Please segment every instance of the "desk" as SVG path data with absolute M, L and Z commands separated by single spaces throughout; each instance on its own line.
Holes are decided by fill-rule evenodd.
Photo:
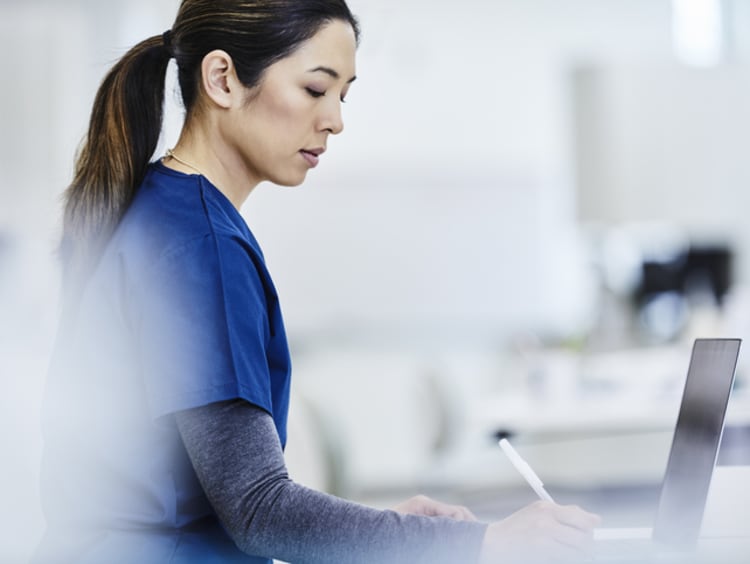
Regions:
M 720 466 L 715 469 L 709 493 L 700 536 L 695 552 L 685 560 L 686 564 L 746 564 L 750 559 L 750 487 L 750 466 Z
M 648 563 L 701 564 L 745 564 L 750 558 L 750 491 L 747 487 L 750 483 L 750 466 L 733 466 L 729 467 L 717 467 L 714 472 L 704 513 L 700 536 L 694 549 L 687 551 L 673 552 L 667 548 L 664 553 L 651 556 L 645 559 Z M 601 541 L 612 540 L 619 542 L 623 539 L 650 539 L 652 529 L 638 528 L 639 529 L 599 529 L 595 531 L 595 538 Z M 633 562 L 633 564 L 643 564 L 644 557 L 632 558 L 623 557 L 623 552 L 614 551 L 611 545 L 595 560 L 605 562 Z

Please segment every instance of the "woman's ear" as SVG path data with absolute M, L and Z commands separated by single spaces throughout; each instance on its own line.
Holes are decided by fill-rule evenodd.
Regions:
M 203 59 L 201 67 L 202 73 L 202 86 L 209 100 L 221 108 L 228 109 L 235 105 L 242 95 L 243 88 L 237 76 L 231 55 L 222 50 L 215 50 L 208 53 Z

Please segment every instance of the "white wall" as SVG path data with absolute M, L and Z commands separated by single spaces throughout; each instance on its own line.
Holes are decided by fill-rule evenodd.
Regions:
M 304 187 L 289 190 L 266 186 L 253 195 L 244 210 L 263 245 L 282 297 L 291 336 L 301 343 L 316 330 L 390 331 L 397 325 L 455 338 L 461 335 L 488 340 L 525 328 L 574 333 L 585 327 L 593 304 L 576 222 L 569 70 L 582 63 L 615 64 L 671 60 L 669 1 L 665 0 L 467 0 L 463 2 L 430 0 L 351 0 L 364 28 L 356 81 L 345 110 L 346 128 Z M 137 0 L 4 1 L 0 3 L 0 65 L 4 88 L 0 90 L 0 230 L 12 243 L 0 270 L 0 377 L 6 388 L 0 399 L 0 451 L 10 454 L 0 473 L 4 504 L 0 512 L 0 561 L 22 556 L 42 525 L 36 498 L 36 471 L 39 453 L 38 401 L 46 358 L 54 331 L 56 274 L 52 252 L 57 232 L 60 192 L 70 177 L 73 153 L 84 131 L 95 89 L 107 67 L 132 43 L 168 29 L 178 2 Z M 750 9 L 736 1 L 736 59 L 747 61 Z M 170 107 L 165 146 L 174 141 L 179 125 L 179 110 Z

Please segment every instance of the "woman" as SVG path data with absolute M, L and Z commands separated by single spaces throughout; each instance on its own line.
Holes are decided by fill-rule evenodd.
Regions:
M 597 518 L 577 508 L 538 503 L 490 526 L 477 522 L 468 510 L 417 496 L 391 511 L 374 510 L 299 486 L 288 479 L 283 460 L 290 379 L 290 361 L 278 299 L 257 243 L 238 211 L 254 187 L 263 180 L 286 186 L 299 185 L 320 160 L 330 136 L 343 131 L 340 107 L 354 80 L 358 24 L 343 0 L 183 0 L 171 31 L 138 44 L 113 67 L 97 94 L 88 134 L 66 197 L 63 245 L 66 303 L 45 401 L 43 492 L 48 530 L 36 557 L 39 562 L 268 562 L 271 557 L 293 562 L 488 562 L 579 555 Z M 150 164 L 160 134 L 165 71 L 174 56 L 187 117 L 179 141 L 164 157 Z

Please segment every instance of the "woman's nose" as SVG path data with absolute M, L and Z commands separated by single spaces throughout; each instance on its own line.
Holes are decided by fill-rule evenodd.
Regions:
M 344 128 L 341 109 L 342 102 L 340 100 L 336 100 L 327 107 L 321 121 L 321 130 L 328 131 L 334 135 L 342 132 Z

